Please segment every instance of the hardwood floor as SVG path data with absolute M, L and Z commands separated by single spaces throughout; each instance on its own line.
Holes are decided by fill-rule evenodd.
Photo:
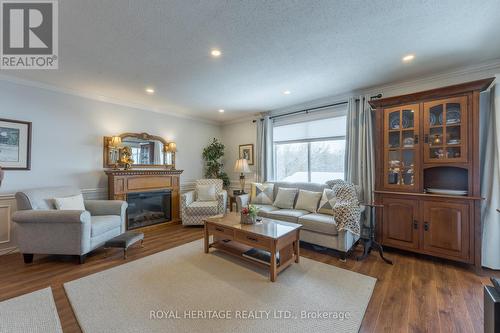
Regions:
M 439 260 L 398 252 L 390 252 L 386 255 L 395 262 L 393 266 L 386 264 L 374 253 L 361 263 L 350 258 L 346 263 L 339 262 L 338 258 L 326 252 L 316 251 L 309 246 L 301 248 L 301 256 L 378 278 L 378 280 L 362 324 L 360 332 L 483 332 L 483 284 L 488 284 L 487 271 L 485 276 L 478 276 L 467 267 Z M 175 224 L 153 228 L 145 231 L 144 248 L 131 248 L 128 252 L 128 260 L 123 260 L 122 251 L 113 249 L 107 250 L 101 249 L 90 255 L 85 264 L 79 266 L 73 258 L 36 257 L 32 265 L 25 265 L 19 253 L 12 254 L 0 257 L 0 301 L 51 286 L 54 296 L 64 332 L 81 332 L 63 288 L 63 283 L 91 274 L 143 257 L 202 238 L 203 228 L 184 228 L 180 225 Z M 361 247 L 353 255 L 360 254 Z

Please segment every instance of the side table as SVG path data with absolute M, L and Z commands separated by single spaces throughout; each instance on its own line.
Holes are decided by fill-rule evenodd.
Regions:
M 238 209 L 236 201 L 236 196 L 232 194 L 230 194 L 229 197 L 229 204 L 230 212 L 233 212 L 233 204 L 236 205 L 235 211 L 238 212 Z
M 369 234 L 368 238 L 362 238 L 364 249 L 364 254 L 355 258 L 359 261 L 365 259 L 370 253 L 372 249 L 378 250 L 380 257 L 387 263 L 393 265 L 392 261 L 384 257 L 383 246 L 377 242 L 375 238 L 374 222 L 373 221 L 375 217 L 375 212 L 377 208 L 383 209 L 384 206 L 376 203 L 372 203 L 370 204 L 365 204 L 366 207 L 370 207 L 371 211 L 369 225 Z

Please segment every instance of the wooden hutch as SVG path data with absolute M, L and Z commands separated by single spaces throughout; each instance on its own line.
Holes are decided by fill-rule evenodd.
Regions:
M 375 200 L 385 206 L 377 215 L 377 237 L 382 244 L 387 246 L 481 266 L 480 177 L 479 114 L 479 94 L 491 84 L 494 79 L 486 79 L 423 92 L 371 101 L 371 105 L 375 110 L 375 149 L 376 155 Z

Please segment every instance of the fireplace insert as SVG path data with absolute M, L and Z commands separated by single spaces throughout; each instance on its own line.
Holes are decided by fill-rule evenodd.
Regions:
M 171 221 L 171 190 L 165 190 L 163 191 L 146 192 L 136 193 L 129 193 L 127 196 L 128 207 L 127 212 L 128 217 L 127 222 L 127 230 L 148 226 Z

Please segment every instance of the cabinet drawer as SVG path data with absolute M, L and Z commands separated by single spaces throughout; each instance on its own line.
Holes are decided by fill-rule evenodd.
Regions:
M 210 234 L 213 234 L 217 236 L 223 236 L 227 239 L 228 237 L 232 239 L 234 235 L 234 231 L 233 229 L 217 225 L 209 224 L 208 226 L 208 230 Z
M 239 231 L 235 231 L 235 240 L 242 243 L 255 247 L 267 250 L 271 249 L 272 240 L 264 237 Z

